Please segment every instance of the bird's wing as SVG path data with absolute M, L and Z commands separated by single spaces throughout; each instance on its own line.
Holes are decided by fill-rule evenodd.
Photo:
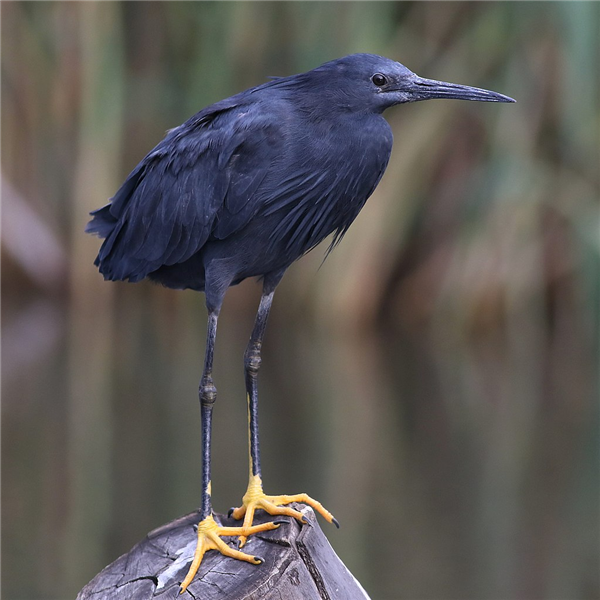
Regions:
M 221 240 L 245 225 L 255 212 L 252 202 L 253 194 L 265 176 L 272 161 L 276 159 L 281 142 L 274 119 L 247 105 L 233 103 L 219 107 L 220 102 L 208 113 L 200 113 L 180 127 L 173 130 L 133 171 L 109 204 L 95 212 L 87 231 L 106 237 L 96 262 L 107 279 L 139 281 L 162 265 L 170 265 L 185 261 L 202 248 L 211 235 Z

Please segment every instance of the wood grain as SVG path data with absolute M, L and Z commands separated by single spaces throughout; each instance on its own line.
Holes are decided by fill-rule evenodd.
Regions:
M 294 505 L 310 522 L 304 526 L 294 519 L 282 518 L 285 522 L 278 529 L 249 537 L 244 551 L 262 557 L 265 562 L 258 566 L 226 557 L 212 550 L 205 556 L 198 573 L 185 593 L 179 597 L 179 586 L 186 574 L 194 552 L 196 541 L 195 526 L 198 520 L 198 512 L 191 513 L 150 532 L 143 541 L 108 566 L 86 585 L 77 596 L 77 600 L 130 600 L 190 598 L 212 600 L 368 600 L 367 594 L 334 552 L 318 523 L 312 510 L 302 505 Z M 226 527 L 240 524 L 222 515 L 215 515 L 215 519 Z M 259 510 L 254 523 L 263 523 L 273 518 Z M 238 538 L 223 538 L 234 547 Z

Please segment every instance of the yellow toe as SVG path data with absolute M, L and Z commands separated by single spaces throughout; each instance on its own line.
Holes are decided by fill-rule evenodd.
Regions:
M 287 516 L 292 517 L 300 521 L 305 522 L 304 514 L 286 505 L 293 503 L 300 503 L 309 505 L 329 522 L 339 527 L 338 522 L 330 512 L 324 508 L 322 504 L 306 494 L 286 495 L 271 496 L 264 493 L 260 476 L 256 475 L 251 475 L 248 488 L 242 499 L 242 505 L 230 511 L 230 516 L 237 520 L 244 519 L 242 528 L 244 532 L 240 537 L 240 549 L 245 544 L 248 533 L 253 521 L 256 510 L 261 509 L 273 516 Z
M 190 584 L 197 573 L 206 552 L 212 550 L 216 550 L 224 555 L 238 560 L 242 560 L 254 564 L 261 564 L 262 560 L 258 557 L 244 553 L 229 546 L 221 539 L 222 537 L 237 536 L 243 536 L 244 540 L 250 535 L 278 528 L 279 524 L 270 522 L 254 526 L 242 527 L 225 527 L 218 525 L 211 515 L 199 523 L 198 528 L 198 540 L 193 560 L 186 576 L 180 587 L 180 594 L 184 592 Z

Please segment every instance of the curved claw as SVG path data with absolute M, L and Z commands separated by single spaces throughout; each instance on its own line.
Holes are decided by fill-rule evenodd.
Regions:
M 261 509 L 271 515 L 285 516 L 294 518 L 304 524 L 311 524 L 303 513 L 286 505 L 294 502 L 306 504 L 322 515 L 326 520 L 339 528 L 339 523 L 331 513 L 325 509 L 323 505 L 306 494 L 271 496 L 263 493 L 261 477 L 257 475 L 251 475 L 248 488 L 242 500 L 242 505 L 228 513 L 236 520 L 244 519 L 242 528 L 245 532 L 240 536 L 238 548 L 242 548 L 246 542 L 246 531 L 252 524 L 256 510 Z M 287 522 L 279 520 L 273 523 Z
M 245 540 L 248 535 L 276 529 L 281 525 L 270 522 L 248 527 L 224 527 L 217 524 L 211 515 L 198 524 L 196 528 L 198 537 L 197 545 L 191 565 L 186 576 L 179 589 L 179 594 L 183 593 L 191 583 L 199 568 L 205 553 L 211 550 L 216 550 L 225 556 L 251 563 L 257 565 L 265 561 L 260 557 L 246 554 L 227 545 L 221 538 L 229 536 L 243 536 Z

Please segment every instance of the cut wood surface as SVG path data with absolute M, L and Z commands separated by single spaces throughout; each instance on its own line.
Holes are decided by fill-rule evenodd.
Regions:
M 277 529 L 249 537 L 243 551 L 265 558 L 264 564 L 256 565 L 226 557 L 215 551 L 207 553 L 194 580 L 183 594 L 179 595 L 179 587 L 187 572 L 195 549 L 197 536 L 194 527 L 198 521 L 198 512 L 191 513 L 151 532 L 127 553 L 108 566 L 86 585 L 77 596 L 77 600 L 141 600 L 158 597 L 162 599 L 193 598 L 200 600 L 369 600 L 364 590 L 334 552 L 318 523 L 312 510 L 304 505 L 293 505 L 305 515 L 310 524 L 304 526 L 292 518 L 277 517 L 286 522 Z M 215 520 L 225 526 L 239 526 L 239 523 L 222 515 L 215 515 Z M 274 519 L 260 510 L 255 519 L 256 524 Z M 223 538 L 235 548 L 237 537 Z

